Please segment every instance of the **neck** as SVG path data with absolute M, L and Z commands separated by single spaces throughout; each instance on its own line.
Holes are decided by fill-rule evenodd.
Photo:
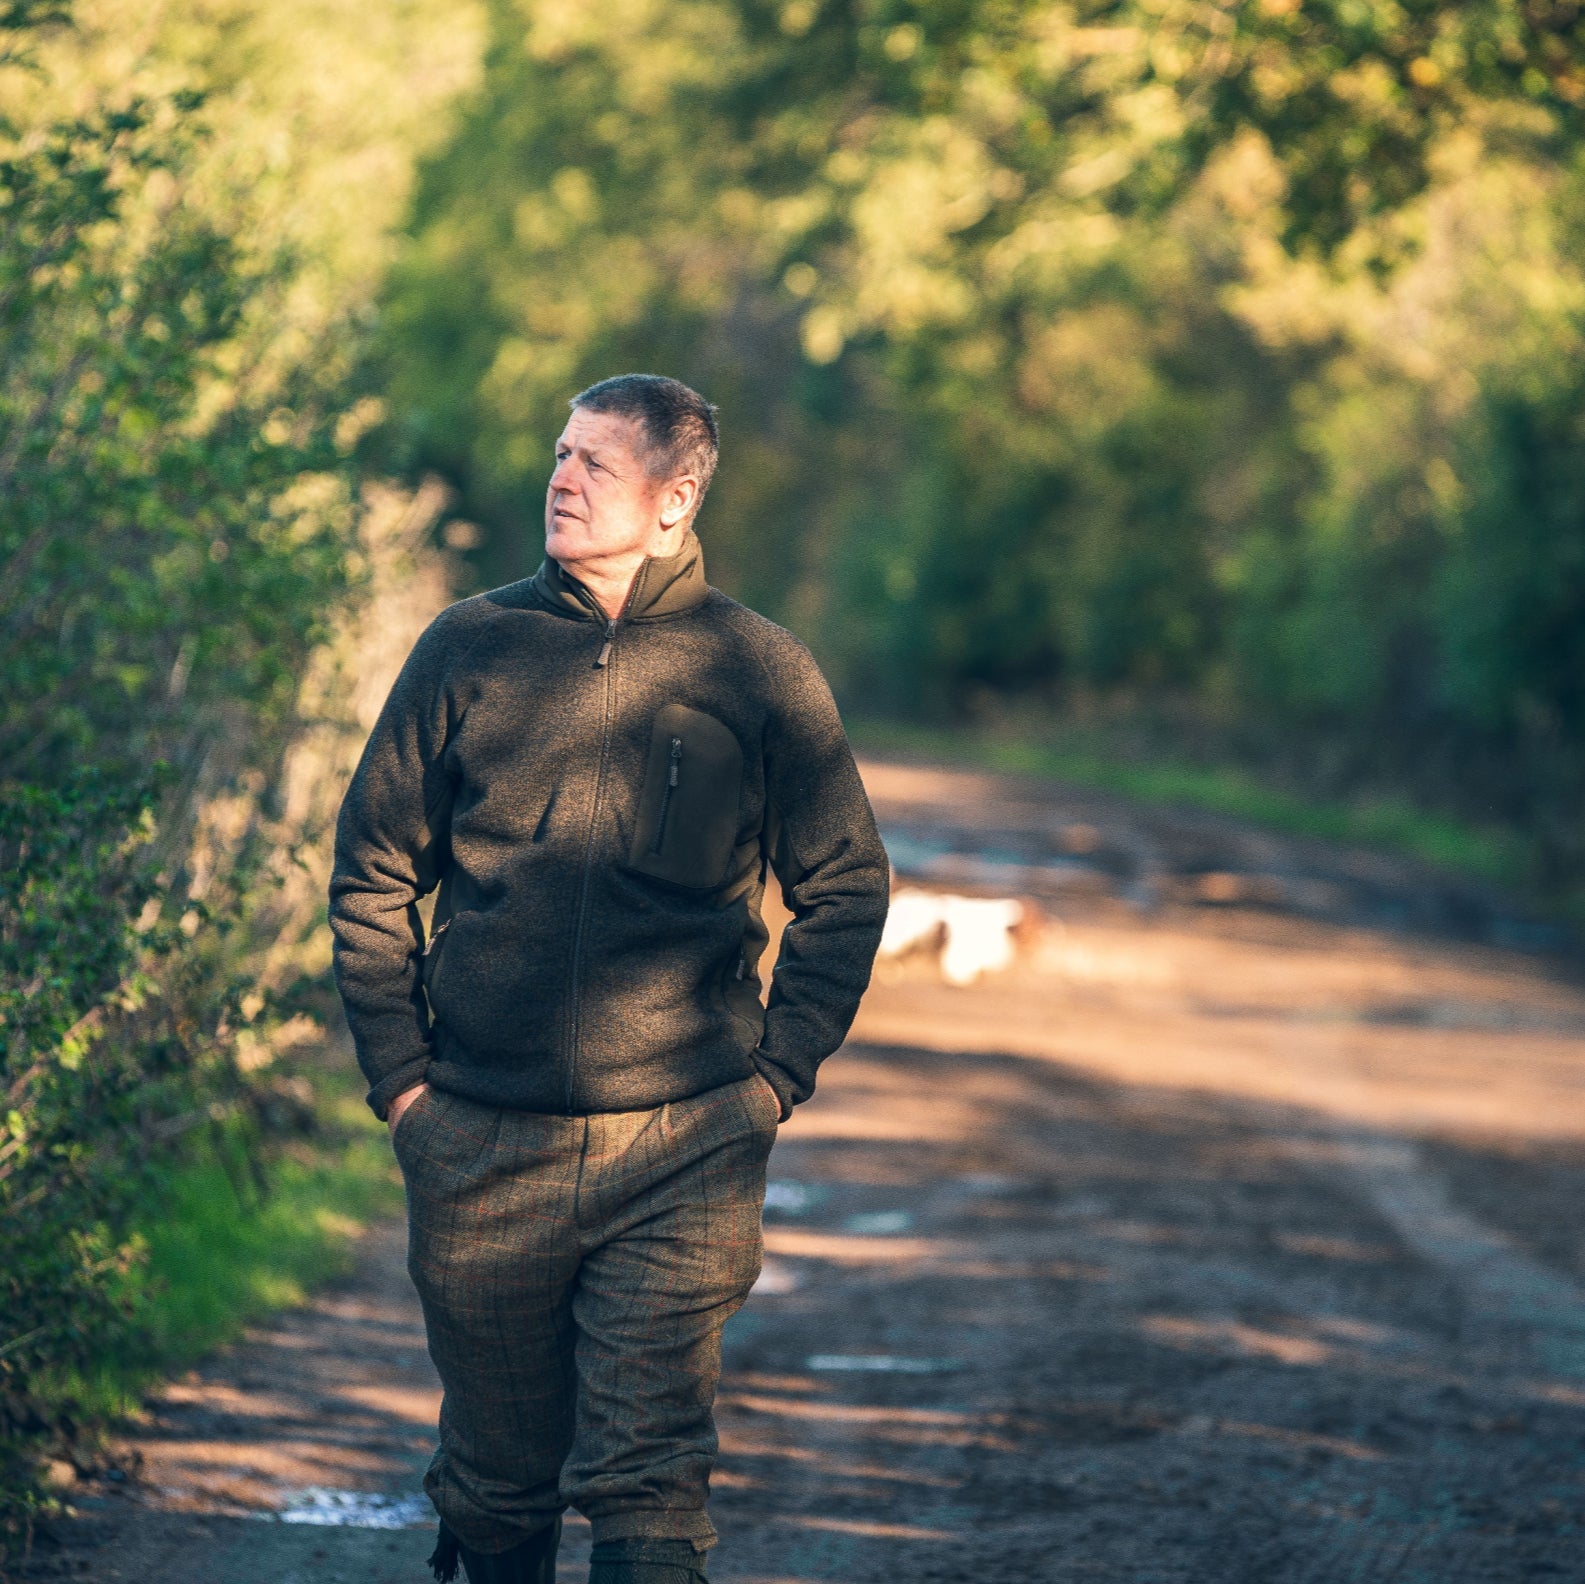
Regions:
M 639 569 L 648 557 L 648 551 L 635 551 L 622 556 L 563 565 L 563 571 L 578 580 L 610 621 L 621 616 Z
M 688 541 L 688 529 L 657 532 L 646 546 L 613 554 L 591 556 L 586 559 L 568 560 L 555 557 L 563 573 L 576 580 L 594 601 L 608 621 L 622 617 L 640 569 L 651 559 L 663 560 L 679 555 Z

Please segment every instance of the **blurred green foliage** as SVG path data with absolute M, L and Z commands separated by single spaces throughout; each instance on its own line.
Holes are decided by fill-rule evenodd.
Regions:
M 348 390 L 424 113 L 459 80 L 455 49 L 422 63 L 406 55 L 448 22 L 434 13 L 364 28 L 360 70 L 305 108 L 302 71 L 270 75 L 300 44 L 356 31 L 353 7 L 305 6 L 301 36 L 268 44 L 271 22 L 238 6 L 12 1 L 0 8 L 0 402 L 0 786 L 0 1568 L 49 1502 L 36 1476 L 42 1457 L 88 1460 L 107 1405 L 95 1381 L 156 1345 L 175 1279 L 144 1258 L 171 1242 L 144 1233 L 155 1208 L 192 1218 L 173 1185 L 209 1183 L 241 1146 L 259 1177 L 292 1187 L 290 1163 L 266 1169 L 270 1136 L 303 1107 L 270 1063 L 269 1032 L 280 1021 L 257 969 L 293 918 L 277 901 L 311 832 L 281 817 L 285 756 L 301 727 L 300 689 L 309 660 L 360 583 L 353 447 L 372 414 Z M 306 1224 L 297 1236 L 232 1198 L 236 1249 L 280 1237 L 283 1269 L 328 1246 L 325 1228 Z M 297 209 L 302 190 L 342 198 L 383 168 L 384 184 L 353 213 Z M 209 1297 L 234 1317 L 248 1308 L 247 1293 L 218 1282 Z M 370 116 L 358 102 L 371 85 L 397 97 Z M 192 1313 L 198 1346 L 224 1319 Z M 261 1262 L 238 1257 L 237 1281 Z
M 1576 805 L 1585 733 L 1585 393 L 1580 372 L 1585 285 L 1585 26 L 1577 3 L 1383 0 L 1127 0 L 1058 4 L 997 0 L 494 0 L 488 68 L 454 140 L 428 162 L 384 309 L 383 352 L 396 455 L 451 477 L 490 536 L 480 578 L 518 577 L 536 560 L 545 464 L 570 391 L 624 367 L 675 372 L 722 404 L 726 457 L 702 524 L 715 580 L 809 637 L 848 698 L 872 711 L 945 713 L 1017 696 L 1073 701 L 1189 700 L 1203 726 L 1311 796 L 1410 794 L 1426 805 L 1523 830 L 1545 879 L 1578 878 L 1585 861 Z
M 34 1503 L 27 1476 L 40 1443 L 69 1448 L 85 1425 L 84 1404 L 45 1384 L 91 1366 L 131 1319 L 120 1293 L 135 1249 L 117 1234 L 136 1201 L 150 1148 L 201 1121 L 241 1087 L 225 1056 L 223 1026 L 237 989 L 224 974 L 204 973 L 196 938 L 231 922 L 246 881 L 199 900 L 176 884 L 180 856 L 169 840 L 184 811 L 169 783 L 197 778 L 218 737 L 283 713 L 320 614 L 345 582 L 334 514 L 291 509 L 324 461 L 312 421 L 300 435 L 241 396 L 202 409 L 221 354 L 271 274 L 243 267 L 231 240 L 181 203 L 181 179 L 197 101 L 184 95 L 161 102 L 134 98 L 15 137 L 0 165 L 0 284 L 5 350 L 0 376 L 0 470 L 8 507 L 0 521 L 0 643 L 8 678 L 0 722 L 0 1075 L 7 1107 L 0 1156 L 0 1449 L 0 1517 L 14 1528 Z
M 0 1148 L 0 1551 L 42 1511 L 40 1457 L 83 1457 L 132 1361 L 178 1356 L 320 1268 L 324 1197 L 355 1191 L 278 1142 L 306 1104 L 272 1061 L 288 1024 L 276 992 L 312 965 L 309 850 L 377 637 L 346 625 L 374 559 L 359 483 L 373 463 L 441 471 L 488 534 L 474 571 L 500 582 L 538 560 L 541 491 L 568 394 L 601 375 L 644 366 L 681 375 L 722 404 L 728 455 L 702 522 L 715 580 L 808 636 L 849 698 L 877 715 L 1105 721 L 1106 711 L 1161 711 L 1213 743 L 1193 773 L 1142 773 L 1115 783 L 1302 823 L 1304 806 L 1217 759 L 1283 775 L 1304 799 L 1357 797 L 1364 829 L 1454 855 L 1461 837 L 1404 800 L 1519 833 L 1546 880 L 1577 887 L 1585 867 L 1576 796 L 1585 760 L 1585 25 L 1573 0 L 1083 0 L 390 0 L 0 0 Z M 1078 773 L 1089 747 L 1052 741 L 1019 761 Z M 246 1178 L 266 1155 L 281 1197 L 259 1210 Z M 1507 866 L 1502 830 L 1459 861 Z M 387 578 L 420 581 L 389 546 Z

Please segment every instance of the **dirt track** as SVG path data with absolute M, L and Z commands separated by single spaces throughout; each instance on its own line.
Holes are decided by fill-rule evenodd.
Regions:
M 1563 965 L 1489 942 L 1540 939 L 1489 901 L 1408 868 L 1011 782 L 876 766 L 867 771 L 884 823 L 912 840 L 910 865 L 928 881 L 1038 896 L 1048 921 L 1027 936 L 1017 970 L 967 990 L 944 986 L 924 955 L 884 971 L 848 1044 L 776 1146 L 763 1285 L 729 1332 L 712 1576 L 722 1584 L 1128 1580 L 1130 1584 L 1480 1584 L 1585 1579 L 1585 1247 L 1578 1232 L 1585 1175 L 1585 994 Z M 410 1495 L 435 1405 L 395 1228 L 371 1232 L 357 1277 L 173 1387 L 142 1440 L 146 1484 L 98 1489 L 38 1570 L 100 1580 L 389 1581 L 426 1579 L 424 1532 L 260 1522 L 304 1486 Z M 562 1578 L 578 1581 L 587 1530 L 572 1526 Z

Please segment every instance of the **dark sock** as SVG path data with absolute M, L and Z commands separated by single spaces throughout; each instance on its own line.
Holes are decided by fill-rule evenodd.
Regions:
M 432 1568 L 437 1584 L 451 1584 L 457 1575 L 459 1560 L 459 1542 L 445 1523 L 440 1522 L 435 1548 L 428 1560 L 428 1565 Z
M 706 1554 L 685 1540 L 634 1538 L 599 1543 L 592 1550 L 589 1584 L 706 1584 Z
M 459 1560 L 469 1584 L 554 1584 L 556 1558 L 562 1522 L 558 1519 L 552 1525 L 502 1553 L 479 1553 L 460 1541 L 443 1521 L 440 1525 L 435 1550 L 429 1560 L 438 1584 L 450 1584 L 457 1576 Z

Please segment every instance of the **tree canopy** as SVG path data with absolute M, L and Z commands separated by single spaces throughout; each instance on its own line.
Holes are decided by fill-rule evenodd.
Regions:
M 724 463 L 702 525 L 716 580 L 804 632 L 852 699 L 874 707 L 958 707 L 980 695 L 1172 694 L 1213 715 L 1323 734 L 1356 769 L 1414 779 L 1456 806 L 1546 823 L 1567 846 L 1585 641 L 1580 364 L 1585 24 L 1578 4 L 1147 0 L 1100 4 L 795 0 L 495 0 L 487 70 L 454 139 L 427 163 L 381 324 L 397 454 L 447 473 L 492 537 L 479 576 L 498 581 L 532 566 L 548 447 L 570 392 L 619 368 L 656 368 L 692 381 L 723 406 Z

